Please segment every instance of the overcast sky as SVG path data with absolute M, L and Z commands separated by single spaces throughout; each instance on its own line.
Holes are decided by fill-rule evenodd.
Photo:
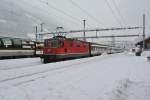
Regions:
M 25 36 L 28 34 L 35 32 L 35 28 L 34 30 L 35 24 L 39 26 L 38 30 L 40 28 L 39 24 L 44 23 L 44 29 L 48 31 L 55 31 L 56 27 L 60 26 L 65 28 L 65 30 L 83 29 L 83 19 L 87 20 L 86 21 L 86 29 L 101 28 L 117 27 L 132 26 L 138 26 L 142 25 L 142 14 L 145 13 L 146 15 L 146 34 L 150 34 L 150 0 L 1 0 L 0 5 L 0 34 L 3 35 L 14 35 L 18 37 Z M 113 34 L 129 34 L 127 33 L 134 34 L 141 34 L 143 30 L 137 30 L 135 31 L 114 31 L 110 33 Z M 102 33 L 106 34 L 106 32 L 101 32 L 102 35 Z

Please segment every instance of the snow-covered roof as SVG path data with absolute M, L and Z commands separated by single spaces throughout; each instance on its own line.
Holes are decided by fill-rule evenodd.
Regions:
M 143 36 L 139 36 L 139 37 L 135 39 L 135 44 L 139 43 L 139 42 L 143 41 Z M 145 40 L 146 40 L 150 38 L 150 34 L 146 34 L 145 36 Z

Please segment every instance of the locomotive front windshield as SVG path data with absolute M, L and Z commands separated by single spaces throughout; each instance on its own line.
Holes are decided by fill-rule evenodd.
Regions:
M 51 48 L 58 48 L 59 47 L 58 40 L 51 40 Z
M 62 48 L 64 45 L 63 40 L 56 39 L 52 39 L 50 40 L 45 40 L 44 45 L 45 47 L 56 48 Z

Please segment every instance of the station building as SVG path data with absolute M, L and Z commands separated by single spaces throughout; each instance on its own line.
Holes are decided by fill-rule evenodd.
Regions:
M 150 36 L 146 38 L 145 41 L 145 49 L 150 50 Z M 137 41 L 136 45 L 141 45 L 143 48 L 143 41 L 142 40 L 138 42 Z

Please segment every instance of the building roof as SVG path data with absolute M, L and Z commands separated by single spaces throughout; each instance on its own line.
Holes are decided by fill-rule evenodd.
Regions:
M 136 39 L 135 40 L 135 44 L 137 44 L 143 41 L 143 36 L 141 36 Z M 148 34 L 147 36 L 146 34 L 145 40 L 146 40 L 150 39 L 150 34 Z

